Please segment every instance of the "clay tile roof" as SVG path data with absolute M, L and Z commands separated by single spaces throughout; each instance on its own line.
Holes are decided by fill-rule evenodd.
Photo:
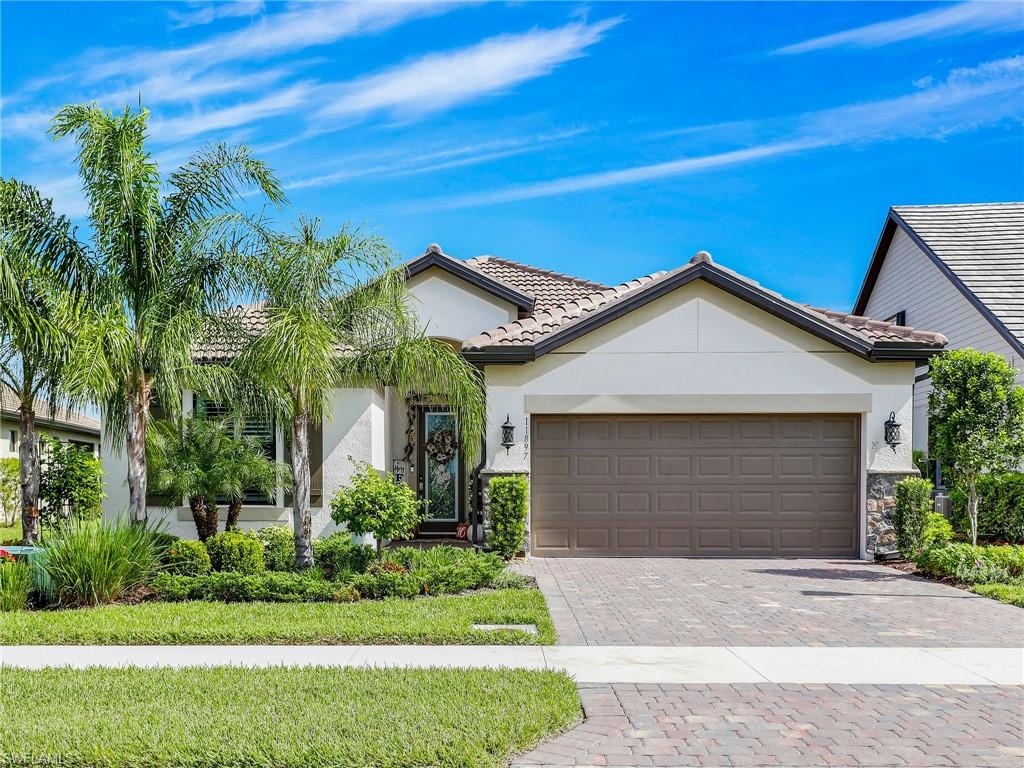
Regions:
M 45 424 L 60 427 L 64 426 L 81 431 L 99 435 L 101 426 L 100 421 L 79 411 L 69 409 L 59 406 L 53 409 L 49 401 L 39 397 L 35 397 L 35 410 L 37 422 L 41 425 Z M 17 417 L 20 404 L 19 399 L 9 387 L 0 386 L 0 410 L 5 414 L 5 418 L 12 416 Z
M 466 263 L 481 272 L 495 279 L 512 285 L 535 298 L 534 313 L 546 311 L 563 303 L 588 296 L 596 291 L 607 290 L 609 286 L 508 260 L 489 255 L 469 259 Z
M 209 362 L 224 361 L 229 359 L 239 352 L 238 341 L 222 335 L 218 338 L 215 328 L 210 330 L 210 335 L 195 344 L 193 348 L 193 355 L 197 360 Z M 267 318 L 263 303 L 252 303 L 238 305 L 228 310 L 227 315 L 238 322 L 242 331 L 248 335 L 257 335 L 265 329 Z

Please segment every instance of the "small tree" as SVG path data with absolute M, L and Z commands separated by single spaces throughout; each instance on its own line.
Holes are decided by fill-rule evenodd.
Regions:
M 101 461 L 88 450 L 70 443 L 65 443 L 48 436 L 43 436 L 43 467 L 40 480 L 41 519 L 49 526 L 72 520 L 90 520 L 99 518 L 102 514 L 102 500 L 104 496 L 102 489 L 103 474 Z
M 931 366 L 932 392 L 929 399 L 929 420 L 934 453 L 966 495 L 972 542 L 977 545 L 978 521 L 978 478 L 985 472 L 1004 471 L 1019 465 L 1024 457 L 1024 391 L 1014 383 L 1016 371 L 1001 355 L 960 348 L 944 353 L 933 360 Z
M 11 527 L 16 520 L 20 503 L 19 462 L 16 458 L 0 459 L 0 509 L 5 527 Z
M 368 466 L 353 476 L 351 486 L 342 488 L 337 492 L 331 502 L 331 517 L 338 525 L 345 524 L 350 532 L 357 535 L 374 534 L 376 545 L 379 554 L 383 539 L 401 539 L 408 538 L 422 519 L 421 503 L 407 484 L 397 482 L 388 475 L 383 476 L 372 467 Z

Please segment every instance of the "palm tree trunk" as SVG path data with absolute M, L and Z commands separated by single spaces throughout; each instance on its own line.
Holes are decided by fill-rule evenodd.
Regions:
M 21 440 L 19 448 L 21 503 L 21 510 L 24 544 L 33 545 L 40 543 L 39 507 L 40 473 L 40 460 L 39 443 L 35 427 L 35 411 L 22 405 L 19 407 Z
M 136 524 L 144 524 L 147 519 L 146 499 L 147 490 L 146 437 L 147 415 L 147 407 L 140 401 L 130 397 L 126 442 L 128 469 L 129 507 L 131 521 Z
M 226 524 L 226 530 L 237 530 L 243 500 L 243 496 L 230 499 L 228 510 L 228 514 Z
M 292 495 L 293 499 L 293 520 L 297 570 L 304 570 L 312 567 L 314 563 L 311 539 L 310 480 L 309 449 L 308 438 L 309 414 L 304 411 L 297 411 L 292 421 L 292 441 L 291 446 L 293 481 Z
M 197 533 L 199 540 L 205 542 L 208 537 L 207 526 L 207 518 L 204 499 L 200 496 L 193 496 L 188 499 L 191 513 L 192 513 Z

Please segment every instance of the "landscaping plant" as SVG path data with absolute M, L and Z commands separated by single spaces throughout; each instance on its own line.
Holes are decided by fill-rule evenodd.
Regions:
M 921 544 L 923 549 L 946 546 L 954 537 L 954 530 L 952 525 L 942 514 L 933 511 L 927 513 Z
M 912 555 L 923 547 L 924 536 L 928 515 L 934 508 L 932 496 L 933 487 L 931 482 L 922 478 L 910 477 L 897 482 L 895 486 L 895 500 L 894 525 L 898 548 L 906 555 Z
M 3 526 L 8 528 L 12 527 L 18 518 L 20 503 L 19 470 L 19 461 L 15 458 L 2 458 L 0 462 L 0 514 Z
M 235 531 L 225 531 L 210 537 L 206 542 L 213 570 L 218 571 L 230 571 L 242 574 L 251 574 L 262 573 L 265 569 L 263 544 L 253 536 Z
M 987 473 L 979 476 L 977 481 L 978 501 L 978 533 L 1017 544 L 1024 544 L 1024 472 L 1007 472 L 1003 473 Z M 951 517 L 956 527 L 961 530 L 969 530 L 966 495 L 960 488 L 954 488 L 951 494 L 952 509 Z
M 164 570 L 167 573 L 185 576 L 201 576 L 209 573 L 212 568 L 211 560 L 206 546 L 200 541 L 185 539 L 178 539 L 168 545 L 163 558 Z
M 254 535 L 263 545 L 264 560 L 266 569 L 270 571 L 294 571 L 296 562 L 293 532 L 286 526 L 267 526 L 257 530 Z
M 357 535 L 374 534 L 378 554 L 384 540 L 409 539 L 422 518 L 421 504 L 412 488 L 393 479 L 390 475 L 380 473 L 369 465 L 352 476 L 351 484 L 338 490 L 331 502 L 331 518 L 339 525 L 345 525 L 348 531 Z
M 347 573 L 352 574 L 365 572 L 375 557 L 375 549 L 367 545 L 355 544 L 350 533 L 344 531 L 334 533 L 326 537 L 315 539 L 313 543 L 314 556 L 317 564 L 328 578 L 335 579 Z
M 59 529 L 47 538 L 41 558 L 41 566 L 50 580 L 54 598 L 62 606 L 88 606 L 113 602 L 128 596 L 149 582 L 160 569 L 162 553 L 152 532 L 143 526 L 137 526 L 120 519 L 112 521 L 102 520 L 87 522 L 74 522 Z
M 0 549 L 0 612 L 7 612 L 25 609 L 28 605 L 32 587 L 32 577 L 30 568 L 27 563 L 18 561 L 4 550 Z
M 102 462 L 87 449 L 43 435 L 43 457 L 40 481 L 41 521 L 51 527 L 73 520 L 83 521 L 98 519 L 102 514 L 103 482 Z
M 489 501 L 487 542 L 490 547 L 506 559 L 514 557 L 522 550 L 525 543 L 528 508 L 528 483 L 526 477 L 521 475 L 492 478 L 488 486 Z
M 947 473 L 964 493 L 972 543 L 977 544 L 979 499 L 978 480 L 985 472 L 1004 472 L 1019 466 L 1024 458 L 1024 390 L 1015 383 L 1016 370 L 1001 355 L 969 349 L 958 349 L 945 352 L 932 359 L 930 371 L 933 390 L 929 397 L 929 422 L 934 455 L 942 461 Z
M 950 577 L 967 583 L 1010 580 L 1024 577 L 1024 546 L 1015 545 L 995 546 L 977 546 L 964 543 L 953 543 L 945 546 L 928 548 L 919 553 L 914 559 L 919 569 L 927 575 L 940 578 Z
M 261 302 L 263 319 L 259 332 L 249 337 L 234 364 L 241 380 L 253 383 L 280 423 L 289 424 L 293 479 L 292 510 L 297 566 L 301 570 L 313 566 L 310 490 L 311 474 L 309 441 L 310 427 L 329 417 L 331 393 L 338 388 L 393 387 L 443 398 L 457 415 L 462 451 L 471 462 L 479 450 L 484 414 L 484 399 L 480 373 L 446 342 L 429 338 L 419 325 L 407 287 L 405 270 L 394 268 L 393 252 L 379 239 L 346 229 L 333 236 L 322 237 L 319 221 L 302 219 L 291 234 L 267 233 L 260 253 L 248 266 L 248 281 L 253 300 Z

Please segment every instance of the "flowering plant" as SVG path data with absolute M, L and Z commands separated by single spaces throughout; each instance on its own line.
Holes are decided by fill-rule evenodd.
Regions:
M 6 550 L 0 548 L 0 562 L 16 562 L 16 558 Z

